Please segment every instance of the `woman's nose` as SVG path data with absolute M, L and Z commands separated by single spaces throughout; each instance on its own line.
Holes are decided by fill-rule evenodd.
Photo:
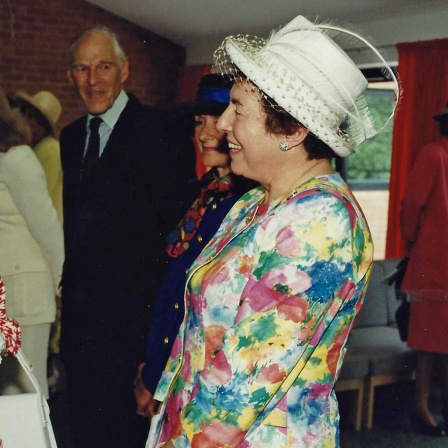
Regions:
M 217 130 L 221 132 L 229 132 L 231 129 L 231 122 L 230 118 L 231 114 L 230 105 L 229 105 L 220 117 L 217 122 L 216 125 Z
M 217 138 L 218 134 L 215 123 L 214 122 L 210 122 L 205 124 L 205 125 L 202 129 L 199 135 L 199 139 L 201 142 L 212 139 Z

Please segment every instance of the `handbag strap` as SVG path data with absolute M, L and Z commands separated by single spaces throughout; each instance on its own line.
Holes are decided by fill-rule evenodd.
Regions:
M 47 401 L 42 392 L 41 388 L 37 379 L 33 372 L 33 368 L 31 364 L 21 349 L 20 348 L 15 356 L 26 373 L 28 377 L 33 385 L 37 393 L 38 399 L 39 413 L 41 420 L 42 426 L 47 429 L 45 433 L 48 438 L 48 446 L 52 446 L 50 442 L 50 437 L 48 433 L 48 429 L 50 419 L 49 414 L 49 409 Z

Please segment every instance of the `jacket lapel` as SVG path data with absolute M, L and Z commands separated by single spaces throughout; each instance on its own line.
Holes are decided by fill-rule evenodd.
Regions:
M 264 196 L 263 190 L 257 188 L 244 195 L 244 200 L 240 199 L 232 208 L 228 214 L 217 232 L 204 249 L 192 265 L 190 269 L 189 276 L 197 268 L 209 262 L 217 255 L 239 234 L 250 225 L 255 216 L 259 202 Z M 250 194 L 250 199 L 246 196 Z
M 106 163 L 108 160 L 125 156 L 120 152 L 129 145 L 129 141 L 134 139 L 129 137 L 134 135 L 138 126 L 138 123 L 141 118 L 140 108 L 141 104 L 129 93 L 129 100 L 115 125 L 106 145 L 98 162 L 98 164 Z
M 66 159 L 66 169 L 64 172 L 64 178 L 73 177 L 72 182 L 77 183 L 79 182 L 85 147 L 87 134 L 86 129 L 87 115 L 78 120 L 70 131 L 70 139 Z

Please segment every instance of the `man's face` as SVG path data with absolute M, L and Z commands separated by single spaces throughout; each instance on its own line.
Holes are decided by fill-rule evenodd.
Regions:
M 121 65 L 115 51 L 113 39 L 106 34 L 97 31 L 93 31 L 83 36 L 74 48 L 73 57 L 73 65 L 69 69 L 67 73 L 69 79 L 73 84 L 78 94 L 83 101 L 88 112 L 93 115 L 100 115 L 107 111 L 113 104 L 122 89 L 122 85 L 126 80 L 128 76 L 128 60 Z

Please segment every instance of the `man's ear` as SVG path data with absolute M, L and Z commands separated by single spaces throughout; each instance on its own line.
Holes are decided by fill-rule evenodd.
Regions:
M 67 77 L 70 82 L 74 85 L 74 82 L 72 74 L 70 69 L 69 68 L 66 72 Z
M 305 128 L 301 126 L 299 127 L 298 127 L 296 131 L 290 135 L 286 136 L 284 140 L 288 141 L 289 143 L 289 147 L 291 148 L 299 145 L 302 144 L 305 139 L 309 133 L 309 131 Z
M 121 68 L 121 81 L 122 85 L 127 79 L 129 74 L 129 61 L 130 60 L 126 59 L 123 64 Z

